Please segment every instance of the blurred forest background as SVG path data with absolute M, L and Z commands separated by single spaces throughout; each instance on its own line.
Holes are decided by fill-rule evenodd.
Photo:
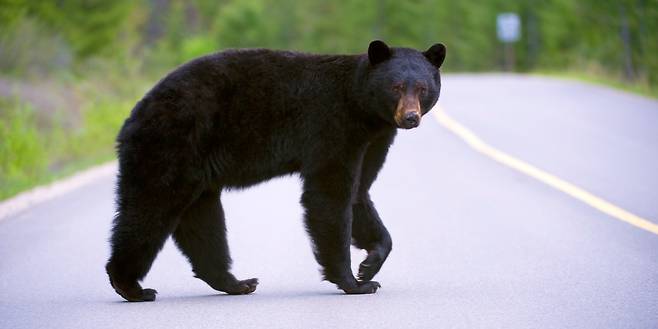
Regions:
M 232 47 L 263 47 L 327 53 L 362 53 L 372 39 L 380 38 L 393 45 L 425 49 L 435 42 L 443 42 L 449 49 L 444 71 L 501 71 L 504 49 L 496 37 L 496 15 L 503 12 L 516 12 L 521 16 L 522 38 L 513 45 L 516 56 L 515 71 L 545 73 L 585 78 L 652 95 L 658 96 L 658 0 L 490 0 L 468 1 L 437 0 L 377 1 L 347 0 L 336 1 L 250 0 L 138 0 L 54 0 L 50 1 L 0 0 L 0 199 L 90 165 L 112 159 L 114 140 L 120 126 L 137 100 L 160 78 L 176 66 L 194 57 Z

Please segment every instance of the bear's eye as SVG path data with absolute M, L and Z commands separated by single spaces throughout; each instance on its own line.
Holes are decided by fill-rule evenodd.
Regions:
M 400 93 L 399 92 L 403 91 L 403 86 L 400 84 L 396 84 L 394 85 L 393 85 L 391 89 L 392 89 L 392 91 L 396 92 Z
M 418 88 L 419 92 L 421 95 L 425 95 L 427 92 L 427 87 L 423 86 L 419 86 Z

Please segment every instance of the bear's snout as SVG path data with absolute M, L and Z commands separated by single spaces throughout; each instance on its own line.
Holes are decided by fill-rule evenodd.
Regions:
M 411 129 L 419 126 L 421 119 L 421 113 L 419 99 L 415 96 L 406 96 L 401 98 L 398 103 L 395 113 L 394 118 L 396 123 L 399 128 L 407 129 Z
M 408 112 L 404 115 L 404 122 L 403 120 L 404 125 L 403 128 L 408 129 L 414 128 L 418 126 L 420 122 L 420 116 L 415 112 L 410 112 L 412 111 Z

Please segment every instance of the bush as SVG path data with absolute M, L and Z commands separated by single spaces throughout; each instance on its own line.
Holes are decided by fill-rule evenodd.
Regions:
M 14 76 L 24 76 L 33 75 L 42 76 L 54 73 L 56 71 L 70 69 L 73 57 L 72 53 L 69 46 L 62 38 L 48 30 L 44 25 L 31 18 L 27 18 L 16 21 L 15 23 L 0 30 L 0 71 L 8 73 Z
M 44 136 L 40 134 L 36 122 L 34 111 L 28 104 L 22 103 L 15 99 L 0 98 L 0 106 L 3 110 L 0 114 L 0 140 L 4 141 L 0 145 L 0 183 L 3 187 L 0 191 L 0 199 L 13 194 L 27 187 L 31 186 L 32 182 L 41 178 L 46 167 L 47 161 L 47 155 Z

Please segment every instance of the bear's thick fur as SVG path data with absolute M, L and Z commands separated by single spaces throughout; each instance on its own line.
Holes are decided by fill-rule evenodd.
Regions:
M 238 280 L 229 272 L 231 261 L 226 239 L 224 215 L 219 196 L 223 189 L 247 187 L 281 175 L 298 173 L 303 180 L 302 204 L 305 210 L 306 227 L 314 245 L 314 253 L 323 270 L 324 278 L 349 294 L 374 293 L 380 285 L 372 280 L 391 251 L 391 240 L 370 199 L 368 191 L 381 167 L 398 128 L 414 128 L 437 101 L 440 89 L 439 69 L 445 57 L 445 47 L 439 43 L 422 52 L 406 48 L 391 48 L 381 41 L 372 41 L 366 55 L 316 55 L 262 49 L 230 50 L 199 58 L 181 66 L 162 80 L 140 100 L 123 126 L 118 137 L 119 172 L 117 194 L 117 212 L 111 238 L 111 256 L 106 267 L 112 286 L 125 299 L 131 301 L 150 301 L 155 299 L 156 290 L 142 288 L 139 283 L 148 272 L 155 257 L 170 234 L 190 262 L 196 276 L 217 290 L 232 294 L 247 294 L 256 290 L 258 279 Z M 361 264 L 357 281 L 350 268 L 350 241 L 369 255 Z

